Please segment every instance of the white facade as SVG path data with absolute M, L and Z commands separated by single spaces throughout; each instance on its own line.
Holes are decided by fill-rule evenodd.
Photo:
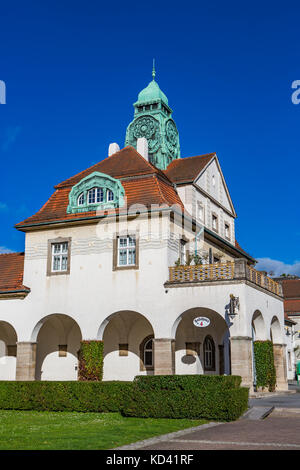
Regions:
M 235 252 L 235 213 L 218 164 L 214 159 L 193 185 L 178 186 L 177 191 L 188 212 L 198 223 L 200 232 L 201 222 L 212 232 L 211 213 L 218 215 L 218 236 L 225 241 L 217 239 L 214 243 L 204 233 L 195 244 L 195 231 L 173 219 L 167 209 L 151 213 L 151 223 L 147 214 L 140 215 L 133 220 L 123 216 L 116 221 L 109 218 L 78 223 L 47 225 L 26 230 L 25 255 L 23 285 L 30 287 L 30 293 L 24 298 L 0 298 L 0 379 L 16 380 L 16 362 L 23 360 L 8 352 L 9 347 L 25 344 L 36 345 L 36 356 L 33 360 L 34 374 L 29 378 L 39 380 L 77 380 L 77 356 L 81 340 L 104 340 L 104 380 L 132 380 L 138 374 L 173 373 L 180 374 L 223 374 L 238 373 L 243 376 L 244 384 L 253 385 L 252 357 L 244 358 L 245 344 L 252 344 L 253 326 L 257 339 L 271 339 L 284 349 L 285 345 L 283 302 L 280 296 L 246 278 L 247 261 L 242 254 Z M 185 241 L 190 252 L 196 249 L 209 250 L 223 254 L 221 262 L 235 267 L 235 275 L 230 278 L 207 279 L 203 282 L 169 282 L 169 270 L 179 257 L 181 240 Z M 139 241 L 137 248 L 138 265 L 132 269 L 114 269 L 113 255 L 115 235 L 134 234 Z M 49 276 L 49 240 L 70 239 L 70 273 Z M 147 338 L 154 338 L 154 350 L 152 354 L 152 364 L 146 366 L 144 343 Z M 194 327 L 193 320 L 200 315 L 209 318 L 211 324 L 205 328 Z M 240 301 L 235 316 L 230 316 L 229 304 L 231 294 Z M 170 349 L 170 363 L 162 365 L 164 361 L 159 349 L 161 344 Z M 204 204 L 204 221 L 197 216 L 198 204 Z M 239 341 L 243 352 L 239 361 L 236 345 Z M 214 351 L 210 352 L 207 337 L 212 338 Z M 225 233 L 225 221 L 229 226 L 229 241 Z M 242 270 L 239 275 L 238 261 L 242 262 Z M 209 366 L 210 353 L 215 357 Z M 285 387 L 283 377 L 278 386 Z M 286 373 L 286 363 L 281 368 Z M 121 354 L 125 344 L 126 353 Z

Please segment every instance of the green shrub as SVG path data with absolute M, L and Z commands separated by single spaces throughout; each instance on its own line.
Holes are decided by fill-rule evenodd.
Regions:
M 221 389 L 199 391 L 195 390 L 152 390 L 148 391 L 139 389 L 136 383 L 125 400 L 124 412 L 125 416 L 149 418 L 180 418 L 197 419 L 201 418 L 224 421 L 230 421 L 238 419 L 248 408 L 248 400 L 249 388 Z
M 0 409 L 21 410 L 54 411 L 104 412 L 120 412 L 123 410 L 125 397 L 132 388 L 132 382 L 62 382 L 49 382 L 45 381 L 35 382 L 24 382 L 0 381 Z
M 194 375 L 158 375 L 156 376 L 136 376 L 134 382 L 134 383 L 138 385 L 139 390 L 154 390 L 189 390 L 202 391 L 208 389 L 222 389 L 222 390 L 235 388 L 239 388 L 241 384 L 241 376 Z
M 85 340 L 81 342 L 79 357 L 79 370 L 78 377 L 80 381 L 102 381 L 103 375 L 103 341 L 89 340 Z
M 266 341 L 254 341 L 254 351 L 256 374 L 256 386 L 264 388 L 268 387 L 269 391 L 274 391 L 276 384 L 276 371 L 274 363 L 273 344 L 270 340 Z
M 237 376 L 175 376 L 138 376 L 134 382 L 99 382 L 95 381 L 75 382 L 48 382 L 44 381 L 34 382 L 22 382 L 0 381 L 0 409 L 19 410 L 55 411 L 100 412 L 120 412 L 126 416 L 161 418 L 203 418 L 225 421 L 236 420 L 248 407 L 248 388 L 240 388 L 241 378 Z

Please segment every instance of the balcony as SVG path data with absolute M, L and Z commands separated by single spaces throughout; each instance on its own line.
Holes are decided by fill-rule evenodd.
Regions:
M 208 264 L 201 265 L 177 266 L 169 268 L 169 280 L 167 283 L 169 286 L 186 283 L 197 283 L 213 281 L 242 280 L 248 281 L 279 296 L 282 296 L 282 286 L 267 276 L 262 272 L 256 270 L 252 267 L 248 265 L 244 259 L 237 259 L 231 262 Z

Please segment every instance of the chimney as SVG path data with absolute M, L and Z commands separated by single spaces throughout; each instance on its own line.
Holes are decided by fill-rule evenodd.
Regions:
M 116 143 L 111 143 L 109 146 L 108 155 L 109 157 L 119 151 L 120 149 L 119 145 Z
M 145 160 L 149 161 L 148 158 L 148 143 L 146 138 L 144 137 L 137 139 L 137 152 L 145 158 Z

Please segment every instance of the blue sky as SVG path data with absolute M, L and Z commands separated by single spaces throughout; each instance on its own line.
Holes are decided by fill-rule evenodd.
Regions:
M 24 235 L 13 228 L 14 224 L 37 211 L 50 195 L 55 184 L 106 157 L 109 142 L 117 142 L 123 147 L 126 127 L 133 117 L 133 104 L 139 91 L 151 80 L 152 57 L 156 58 L 158 83 L 168 97 L 179 130 L 182 157 L 217 152 L 238 216 L 236 223 L 236 236 L 240 244 L 257 259 L 265 259 L 259 267 L 300 274 L 299 162 L 300 148 L 299 128 L 300 120 L 300 106 L 292 103 L 292 82 L 300 78 L 299 20 L 300 6 L 295 2 L 251 2 L 247 4 L 228 1 L 143 2 L 57 1 L 11 1 L 1 5 L 1 21 L 0 40 L 1 48 L 0 77 L 6 84 L 6 105 L 0 104 L 0 152 L 1 166 L 0 209 L 1 223 L 0 250 L 24 250 Z

